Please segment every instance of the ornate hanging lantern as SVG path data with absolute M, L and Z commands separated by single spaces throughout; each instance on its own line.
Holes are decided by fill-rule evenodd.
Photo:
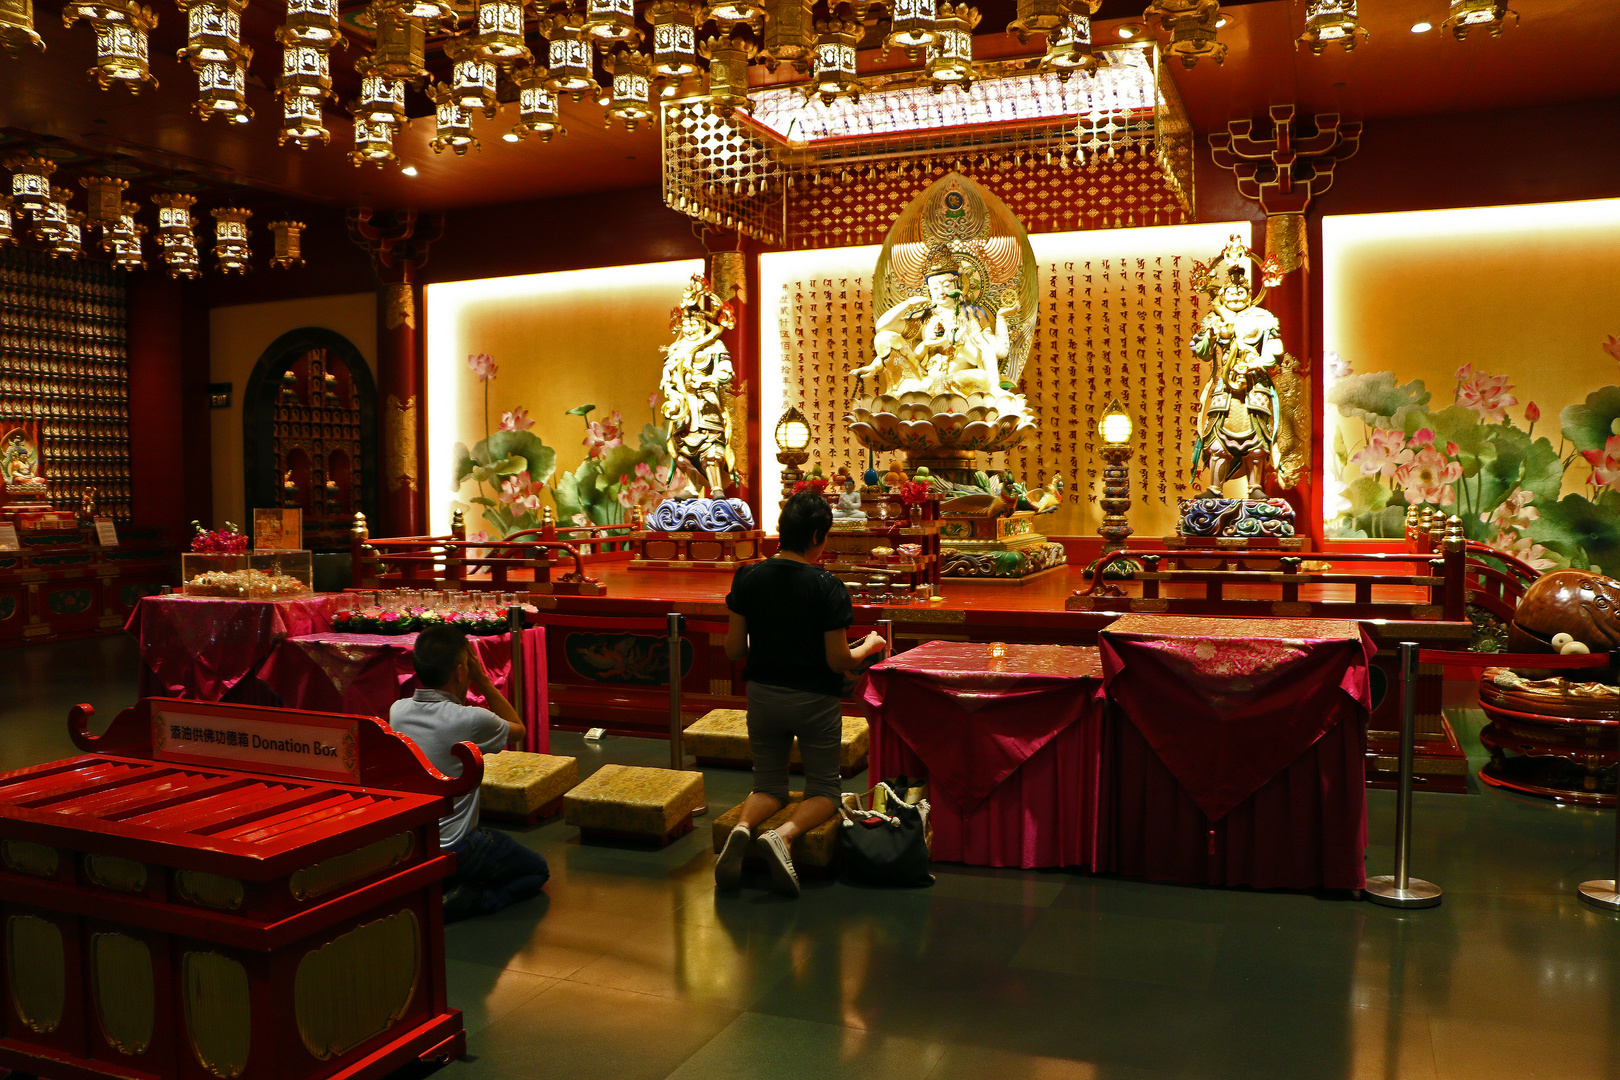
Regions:
M 230 123 L 245 123 L 251 120 L 254 111 L 247 104 L 245 99 L 246 67 L 252 51 L 243 45 L 244 58 L 237 62 L 200 62 L 195 67 L 199 95 L 194 108 L 199 117 L 205 121 L 221 115 Z
M 700 7 L 691 0 L 656 0 L 648 10 L 648 18 L 652 25 L 653 62 L 652 73 L 659 78 L 681 80 L 697 73 L 700 69 L 696 61 L 696 28 Z
M 1500 36 L 1506 24 L 1506 18 L 1511 15 L 1516 25 L 1520 19 L 1518 13 L 1509 9 L 1505 0 L 1450 0 L 1449 14 L 1442 24 L 1444 28 L 1450 29 L 1458 40 L 1465 40 L 1472 29 L 1485 29 L 1493 39 Z
M 162 244 L 164 260 L 172 278 L 196 279 L 201 274 L 200 256 L 194 242 L 163 241 Z
M 636 25 L 632 0 L 586 0 L 586 17 L 582 27 L 587 38 L 596 42 L 599 48 L 605 48 L 615 45 L 637 46 L 643 35 Z
M 34 224 L 33 231 L 36 238 L 48 243 L 52 241 L 60 234 L 67 224 L 70 211 L 68 205 L 72 192 L 64 187 L 52 185 L 47 199 L 33 213 Z
M 471 113 L 460 103 L 457 95 L 449 86 L 437 84 L 429 90 L 428 95 L 436 104 L 436 138 L 428 144 L 438 154 L 449 148 L 459 156 L 464 155 L 469 147 L 479 148 L 478 140 L 472 135 Z
M 1358 24 L 1357 0 L 1309 0 L 1306 6 L 1305 32 L 1297 39 L 1298 43 L 1308 45 L 1314 55 L 1321 55 L 1329 44 L 1340 43 L 1347 52 L 1353 50 L 1360 40 L 1369 36 L 1367 31 Z
M 324 118 L 319 98 L 289 95 L 283 97 L 283 116 L 278 138 L 278 146 L 291 141 L 301 148 L 306 148 L 317 140 L 324 144 L 330 142 L 330 133 L 324 124 Z
M 651 81 L 648 74 L 648 60 L 639 54 L 626 49 L 613 57 L 612 97 L 607 113 L 608 117 L 622 121 L 627 131 L 634 131 L 640 122 L 654 116 L 651 104 Z
M 464 39 L 452 39 L 445 44 L 445 53 L 453 61 L 450 91 L 461 108 L 468 111 L 479 110 L 492 117 L 498 105 L 497 93 L 499 72 L 495 62 L 480 57 L 475 44 Z
M 151 196 L 151 200 L 158 210 L 156 236 L 166 246 L 172 242 L 194 243 L 193 224 L 190 208 L 197 202 L 194 195 L 170 192 L 161 192 Z
M 527 63 L 533 58 L 525 42 L 526 3 L 521 0 L 485 0 L 477 6 L 477 30 L 470 40 L 476 55 L 486 60 L 493 60 L 508 68 L 514 63 Z
M 546 85 L 556 93 L 569 95 L 576 103 L 599 87 L 594 75 L 592 51 L 584 36 L 582 16 L 574 15 L 569 17 L 553 16 L 542 23 L 542 29 L 549 42 L 549 68 Z
M 393 124 L 366 119 L 357 115 L 353 122 L 354 148 L 350 155 L 351 160 L 355 165 L 370 164 L 380 166 L 397 160 L 393 145 L 396 128 Z
M 0 45 L 13 57 L 17 56 L 25 45 L 44 51 L 45 47 L 34 26 L 32 0 L 0 0 Z
M 63 223 L 46 240 L 48 253 L 53 258 L 77 258 L 82 254 L 83 230 L 83 214 L 75 210 L 68 210 Z
M 531 68 L 519 70 L 515 75 L 519 88 L 520 120 L 512 130 L 520 139 L 530 133 L 540 134 L 542 142 L 549 142 L 555 134 L 567 134 L 560 123 L 557 96 L 545 84 L 547 74 L 544 68 Z
M 980 12 L 966 3 L 952 4 L 947 1 L 938 5 L 935 23 L 936 41 L 927 48 L 926 74 L 935 93 L 940 92 L 947 86 L 955 86 L 965 91 L 971 86 L 974 76 L 972 53 L 972 32 L 982 17 Z
M 856 47 L 865 31 L 862 23 L 851 20 L 832 19 L 816 21 L 817 40 L 813 61 L 810 95 L 819 97 L 824 104 L 830 104 L 840 97 L 847 96 L 854 100 L 859 99 L 860 85 L 856 71 Z
M 758 49 L 747 37 L 726 33 L 709 39 L 702 44 L 701 53 L 709 62 L 708 104 L 719 114 L 726 115 L 737 109 L 747 111 L 752 108 L 748 94 L 748 67 Z
M 79 185 L 86 190 L 87 204 L 85 215 L 86 223 L 93 227 L 109 228 L 117 225 L 126 205 L 122 200 L 129 183 L 121 179 L 101 175 L 92 175 L 79 178 Z
M 17 209 L 36 215 L 50 199 L 52 186 L 51 177 L 56 168 L 55 162 L 33 155 L 24 155 L 8 159 L 4 166 L 12 172 L 11 194 Z
M 386 13 L 402 20 L 417 22 L 425 28 L 431 24 L 453 33 L 459 20 L 459 13 L 450 0 L 373 0 L 373 17 Z
M 278 93 L 285 99 L 292 97 L 308 97 L 318 99 L 331 96 L 332 82 L 328 50 L 283 39 L 283 65 L 277 84 Z
M 1090 75 L 1098 69 L 1099 61 L 1094 52 L 1090 16 L 1082 14 L 1066 15 L 1066 24 L 1047 35 L 1048 47 L 1041 64 L 1041 70 L 1054 72 L 1064 81 L 1077 71 Z
M 13 203 L 10 196 L 0 195 L 0 246 L 8 245 L 16 243 L 15 231 L 16 225 L 13 209 Z
M 303 44 L 329 49 L 335 46 L 346 46 L 347 42 L 339 30 L 337 1 L 333 0 L 287 0 L 287 19 L 279 30 L 283 41 L 296 41 Z
M 70 26 L 81 18 L 89 22 L 94 30 L 97 53 L 96 66 L 90 70 L 103 90 L 116 83 L 124 85 L 133 93 L 138 92 L 142 83 L 150 81 L 157 86 L 149 67 L 149 33 L 157 24 L 157 17 L 150 9 L 130 0 L 81 0 L 65 5 L 62 12 L 64 26 Z
M 885 38 L 884 49 L 902 48 L 910 59 L 915 59 L 936 40 L 936 13 L 935 0 L 894 0 L 890 33 Z
M 375 21 L 375 44 L 367 65 L 372 73 L 411 82 L 424 78 L 427 74 L 425 63 L 425 21 L 420 18 L 406 16 L 374 5 L 371 12 Z
M 178 6 L 187 13 L 187 45 L 177 53 L 180 60 L 190 62 L 195 66 L 202 63 L 227 63 L 237 61 L 245 51 L 251 56 L 251 51 L 243 48 L 240 36 L 240 17 L 247 4 L 247 0 L 177 0 Z
M 1152 0 L 1143 17 L 1170 35 L 1165 51 L 1180 58 L 1185 67 L 1193 68 L 1199 59 L 1209 58 L 1222 65 L 1228 48 L 1217 40 L 1217 32 L 1221 17 L 1218 0 Z
M 711 0 L 704 7 L 702 21 L 714 20 L 723 25 L 740 23 L 757 24 L 765 20 L 766 10 L 763 0 Z
M 354 116 L 376 123 L 402 126 L 406 119 L 405 106 L 405 81 L 401 79 L 378 73 L 372 68 L 357 67 L 357 73 L 361 75 L 361 88 L 359 97 L 350 108 Z
M 1067 0 L 1017 0 L 1016 17 L 1007 27 L 1007 32 L 1016 35 L 1021 43 L 1026 43 L 1031 36 L 1047 36 L 1063 26 L 1068 9 Z
M 145 269 L 142 237 L 147 231 L 147 227 L 136 220 L 137 206 L 130 203 L 123 203 L 116 224 L 103 230 L 103 248 L 111 252 L 113 267 L 124 270 Z
M 301 222 L 290 220 L 281 220 L 270 223 L 267 227 L 272 232 L 274 240 L 274 254 L 269 261 L 269 267 L 279 269 L 290 269 L 303 266 L 304 262 L 301 252 L 301 235 L 305 225 Z
M 214 251 L 217 269 L 227 273 L 243 273 L 251 269 L 248 221 L 253 214 L 249 209 L 225 207 L 210 211 L 216 223 Z

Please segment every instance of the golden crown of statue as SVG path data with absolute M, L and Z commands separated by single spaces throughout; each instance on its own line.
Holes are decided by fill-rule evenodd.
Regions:
M 1208 265 L 1195 260 L 1191 277 L 1191 287 L 1213 298 L 1230 285 L 1241 285 L 1249 290 L 1254 301 L 1258 302 L 1267 289 L 1276 285 L 1282 280 L 1283 274 L 1274 256 L 1263 259 L 1243 242 L 1240 236 L 1234 234 L 1221 254 Z M 1250 274 L 1250 263 L 1258 267 L 1258 289 Z
M 697 315 L 728 330 L 735 327 L 735 316 L 730 302 L 722 300 L 713 290 L 709 279 L 701 275 L 693 275 L 683 293 L 680 303 L 671 309 L 670 326 L 672 330 L 678 328 L 683 319 L 689 315 Z

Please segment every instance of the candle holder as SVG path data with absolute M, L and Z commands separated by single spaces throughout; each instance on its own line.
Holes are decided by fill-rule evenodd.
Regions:
M 1098 562 L 1112 553 L 1126 549 L 1125 539 L 1133 533 L 1126 516 L 1131 503 L 1128 463 L 1132 455 L 1133 421 L 1116 397 L 1099 420 L 1097 430 L 1101 440 L 1100 453 L 1106 463 L 1103 473 L 1103 497 L 1100 502 L 1104 512 L 1104 519 L 1097 531 L 1104 541 L 1099 559 L 1086 567 L 1085 575 L 1093 578 Z M 1104 568 L 1102 575 L 1105 580 L 1128 580 L 1143 571 L 1141 564 L 1132 559 L 1115 559 Z
M 793 486 L 805 478 L 799 467 L 809 460 L 810 431 L 806 419 L 798 409 L 790 406 L 781 418 L 775 429 L 775 440 L 778 448 L 777 461 L 784 466 L 781 476 L 782 488 L 781 506 L 791 497 Z

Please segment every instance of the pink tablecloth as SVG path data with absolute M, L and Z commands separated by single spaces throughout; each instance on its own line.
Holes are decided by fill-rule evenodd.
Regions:
M 1366 719 L 1370 700 L 1368 665 L 1373 648 L 1354 621 L 1276 619 L 1260 620 L 1128 615 L 1099 634 L 1109 706 L 1104 723 L 1095 869 L 1161 880 L 1260 887 L 1356 889 L 1363 885 L 1366 832 L 1364 761 Z
M 1082 866 L 1092 863 L 1099 751 L 1101 667 L 1096 649 L 1010 644 L 1006 658 L 992 659 L 985 644 L 930 642 L 874 666 L 862 699 L 871 727 L 870 774 L 875 780 L 899 775 L 928 777 L 934 831 L 933 858 L 976 865 L 1033 867 Z
M 336 596 L 318 595 L 282 600 L 243 600 L 175 595 L 144 596 L 131 614 L 125 629 L 138 640 L 141 660 L 138 688 L 140 696 L 165 696 L 207 701 L 222 701 L 252 679 L 275 647 L 289 637 L 328 631 Z
M 291 708 L 361 714 L 387 719 L 392 703 L 415 692 L 417 685 L 411 657 L 416 635 L 377 635 L 324 633 L 289 638 L 281 642 L 265 663 L 258 677 Z M 541 753 L 549 752 L 549 711 L 543 627 L 524 631 L 523 647 L 525 675 L 523 701 L 514 703 L 526 721 L 525 750 Z M 511 695 L 511 652 L 509 635 L 472 638 L 488 673 L 505 694 Z M 483 704 L 477 693 L 468 693 L 469 704 Z

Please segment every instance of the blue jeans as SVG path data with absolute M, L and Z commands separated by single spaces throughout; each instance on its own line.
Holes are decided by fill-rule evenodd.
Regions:
M 507 833 L 476 827 L 468 836 L 448 850 L 457 855 L 455 871 L 443 882 L 445 922 L 449 923 L 470 917 L 490 914 L 539 894 L 549 879 L 549 868 L 543 856 L 515 841 Z

